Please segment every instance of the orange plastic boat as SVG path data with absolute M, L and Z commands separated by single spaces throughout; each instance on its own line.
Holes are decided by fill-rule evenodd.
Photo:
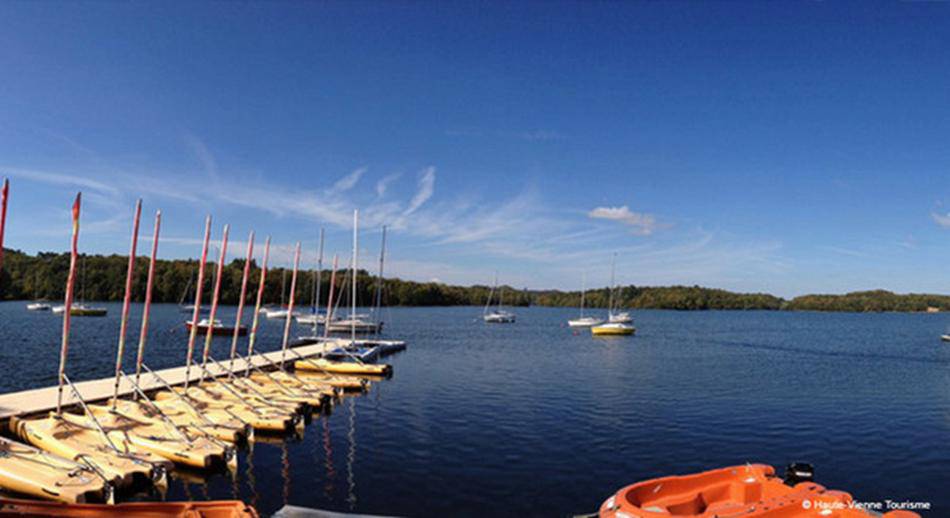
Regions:
M 163 518 L 167 517 L 186 518 L 258 518 L 258 513 L 254 508 L 240 501 L 168 502 L 155 502 L 127 503 L 115 505 L 101 504 L 73 504 L 0 498 L 0 516 L 59 517 L 91 518 L 96 517 L 130 517 Z
M 665 477 L 639 482 L 623 488 L 604 502 L 599 511 L 599 518 L 650 518 L 673 517 L 708 518 L 719 517 L 800 518 L 867 518 L 871 516 L 880 516 L 888 518 L 920 518 L 917 513 L 901 510 L 894 510 L 882 515 L 874 514 L 854 505 L 851 495 L 845 492 L 830 490 L 811 481 L 811 466 L 794 464 L 789 466 L 785 480 L 778 478 L 772 465 L 749 464 L 718 469 L 690 475 Z

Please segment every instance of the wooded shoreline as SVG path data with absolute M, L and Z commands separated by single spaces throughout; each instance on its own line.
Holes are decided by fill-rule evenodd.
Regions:
M 720 289 L 691 286 L 645 287 L 631 285 L 619 287 L 616 293 L 621 307 L 636 309 L 709 310 L 770 310 L 872 312 L 905 312 L 950 311 L 950 296 L 934 294 L 897 294 L 884 290 L 862 291 L 838 295 L 830 294 L 803 295 L 789 300 L 766 293 L 738 293 Z M 4 269 L 0 274 L 0 300 L 62 299 L 69 260 L 68 254 L 45 252 L 29 255 L 17 250 L 6 250 Z M 488 285 L 462 286 L 388 278 L 384 280 L 384 302 L 391 306 L 430 306 L 483 305 L 491 289 Z M 127 255 L 83 255 L 85 273 L 80 275 L 77 289 L 87 300 L 120 301 L 123 295 Z M 184 291 L 193 281 L 198 264 L 196 260 L 158 260 L 152 301 L 159 303 L 178 303 L 184 295 L 186 304 L 193 302 Z M 579 306 L 580 291 L 532 290 L 504 287 L 506 305 Z M 236 304 L 240 295 L 240 283 L 244 260 L 236 259 L 225 266 L 222 280 L 221 303 Z M 303 270 L 299 273 L 296 295 L 299 305 L 308 306 L 312 298 L 315 270 Z M 264 301 L 277 304 L 281 300 L 282 268 L 275 268 L 268 271 Z M 372 273 L 360 269 L 358 302 L 369 303 L 372 299 Z M 609 295 L 608 288 L 587 290 L 586 305 L 592 308 L 606 308 Z M 141 256 L 137 260 L 136 299 L 142 299 L 147 271 L 147 259 Z M 328 297 L 330 272 L 324 269 L 321 284 L 321 301 Z M 252 262 L 252 271 L 258 267 Z

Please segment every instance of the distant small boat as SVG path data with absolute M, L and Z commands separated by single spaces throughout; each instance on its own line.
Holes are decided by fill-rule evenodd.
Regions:
M 608 318 L 608 322 L 613 323 L 632 323 L 633 320 L 631 314 L 627 312 L 611 313 Z
M 35 302 L 27 304 L 26 309 L 32 311 L 51 311 L 51 305 L 47 303 L 41 302 Z
M 377 334 L 382 331 L 383 322 L 373 322 L 364 320 L 358 317 L 335 320 L 326 325 L 328 331 L 332 333 L 346 333 L 354 331 L 358 334 Z
M 613 336 L 632 335 L 636 330 L 634 326 L 630 324 L 621 322 L 611 322 L 591 327 L 591 333 L 595 336 Z
M 950 342 L 950 334 L 945 334 L 941 335 L 941 340 L 946 342 Z
M 72 306 L 70 312 L 71 316 L 103 317 L 107 315 L 107 308 L 89 306 L 80 303 Z M 65 306 L 60 305 L 51 308 L 52 313 L 57 314 L 61 314 L 65 312 Z
M 503 289 L 497 288 L 497 273 L 495 279 L 483 312 L 483 321 L 486 323 L 514 323 L 516 320 L 516 314 L 502 309 Z M 496 288 L 499 291 L 498 302 L 497 306 L 492 310 L 491 305 Z
M 595 325 L 599 325 L 605 321 L 601 318 L 591 317 L 589 316 L 585 317 L 584 314 L 586 294 L 586 273 L 582 278 L 582 289 L 580 303 L 580 314 L 579 318 L 568 320 L 568 326 L 574 328 L 590 327 Z
M 310 326 L 321 325 L 325 323 L 325 315 L 316 313 L 312 313 L 310 314 L 298 314 L 294 316 L 294 320 L 301 325 L 308 325 Z
M 212 335 L 233 336 L 235 328 L 232 326 L 224 326 L 219 319 L 215 319 L 212 329 Z M 207 318 L 199 320 L 197 327 L 199 332 L 204 332 L 206 333 L 209 326 L 209 322 Z M 244 336 L 247 334 L 247 328 L 241 325 L 238 329 L 238 336 Z M 193 326 L 193 321 L 190 320 L 185 322 L 186 328 L 190 330 Z

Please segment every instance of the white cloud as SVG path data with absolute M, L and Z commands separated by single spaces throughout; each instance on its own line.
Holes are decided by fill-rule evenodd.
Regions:
M 403 214 L 406 216 L 413 214 L 417 210 L 427 201 L 431 198 L 434 193 L 435 175 L 435 167 L 430 166 L 423 171 L 418 183 L 418 188 L 416 193 L 410 201 L 409 205 Z
M 628 206 L 624 205 L 619 207 L 597 207 L 588 212 L 588 217 L 594 219 L 604 219 L 618 222 L 633 227 L 632 232 L 637 235 L 650 235 L 656 230 L 657 224 L 654 215 L 630 211 Z
M 202 165 L 205 172 L 211 177 L 217 179 L 219 175 L 217 163 L 213 154 L 204 143 L 201 139 L 196 136 L 187 133 L 184 137 L 185 142 L 195 156 Z
M 931 216 L 935 223 L 944 228 L 950 228 L 950 213 L 944 215 L 933 212 L 932 211 Z
M 342 193 L 351 190 L 358 182 L 367 170 L 367 167 L 361 167 L 342 177 L 335 182 L 331 188 L 330 191 L 334 193 Z
M 381 198 L 386 194 L 389 184 L 398 179 L 401 175 L 401 173 L 395 173 L 386 176 L 377 181 L 375 188 L 377 196 Z

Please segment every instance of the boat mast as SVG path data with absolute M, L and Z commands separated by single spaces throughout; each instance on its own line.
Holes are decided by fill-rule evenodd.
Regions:
M 483 311 L 483 315 L 487 315 L 489 309 L 492 301 L 494 292 L 497 286 L 497 272 L 496 270 L 494 277 L 492 286 L 490 290 L 489 296 Z
M 295 294 L 297 275 L 299 266 L 300 250 L 300 242 L 298 241 L 295 248 L 294 260 L 291 281 L 287 314 L 285 318 L 285 322 L 282 341 L 282 348 L 280 366 L 282 371 L 284 366 L 290 331 L 293 318 L 293 314 L 295 299 Z
M 608 317 L 613 316 L 614 297 L 615 271 L 616 253 L 614 253 L 612 257 L 611 270 L 611 277 L 609 289 L 608 306 Z
M 359 210 L 355 208 L 353 218 L 353 258 L 352 262 L 351 299 L 351 342 L 355 343 L 356 325 L 357 272 L 358 256 L 358 218 Z
M 318 253 L 317 270 L 316 270 L 313 282 L 311 302 L 311 314 L 316 315 L 320 304 L 320 295 L 321 283 L 324 240 L 324 228 L 321 228 L 318 249 Z M 314 321 L 314 325 L 316 328 L 316 318 Z
M 381 318 L 380 312 L 381 312 L 382 295 L 383 287 L 384 264 L 386 239 L 386 227 L 385 224 L 382 228 L 382 233 L 380 254 L 379 263 L 379 273 L 377 278 L 375 298 L 375 322 L 377 329 L 377 334 L 379 331 L 379 326 Z
M 141 328 L 138 347 L 136 363 L 136 379 L 135 384 L 139 387 L 139 382 L 147 334 L 154 277 L 157 249 L 159 237 L 161 217 L 161 210 L 156 212 L 149 266 Z M 138 398 L 138 392 L 134 397 Z
M 580 318 L 584 317 L 585 298 L 586 292 L 586 271 L 582 275 L 582 289 L 580 305 Z
M 251 357 L 253 354 L 254 347 L 259 324 L 259 318 L 265 284 L 270 245 L 270 235 L 265 239 L 265 248 L 259 283 L 252 323 L 249 335 L 249 340 L 247 358 L 247 363 L 245 371 L 245 376 L 249 376 Z
M 280 308 L 284 308 L 286 289 L 286 269 L 282 268 L 282 274 L 281 293 L 281 297 Z
M 4 233 L 7 211 L 8 199 L 9 183 L 8 179 L 4 179 L 2 190 L 0 190 L 0 270 L 2 270 L 3 258 L 3 249 Z
M 203 381 L 212 342 L 216 313 L 218 305 L 224 264 L 226 257 L 229 229 L 229 224 L 224 225 L 219 260 L 216 266 L 216 270 L 212 302 L 209 314 L 202 359 L 202 369 L 200 375 L 200 380 Z M 198 322 L 194 322 L 192 327 L 197 327 Z
M 242 275 L 241 289 L 238 304 L 230 353 L 230 360 L 228 372 L 229 378 L 233 378 L 234 361 L 237 353 L 237 346 L 245 302 L 250 266 L 253 257 L 254 235 L 253 229 L 249 235 L 246 257 Z
M 186 359 L 186 374 L 184 386 L 186 392 L 190 381 L 190 372 L 192 361 L 200 313 L 201 297 L 203 286 L 205 270 L 209 245 L 211 224 L 211 216 L 207 215 L 201 256 L 200 260 L 196 287 L 195 302 L 193 309 L 192 324 L 189 334 L 188 345 Z
M 327 312 L 325 317 L 324 334 L 325 339 L 329 334 L 329 325 L 333 318 L 334 296 L 336 273 L 338 265 L 338 255 L 334 253 L 332 268 L 327 306 Z
M 133 229 L 130 247 L 129 257 L 122 312 L 120 322 L 120 330 L 118 342 L 116 361 L 113 403 L 112 409 L 115 410 L 117 405 L 119 388 L 122 371 L 122 362 L 124 351 L 131 300 L 136 257 L 136 253 L 141 211 L 142 200 L 140 198 L 136 203 L 133 222 Z
M 81 191 L 75 198 L 72 211 L 73 226 L 72 230 L 70 264 L 67 282 L 64 305 L 63 327 L 58 376 L 58 391 L 56 411 L 57 415 L 62 415 L 62 405 L 63 387 L 65 380 L 65 370 L 68 353 L 71 309 L 73 300 L 77 258 L 78 254 L 78 244 L 79 222 L 81 203 Z

